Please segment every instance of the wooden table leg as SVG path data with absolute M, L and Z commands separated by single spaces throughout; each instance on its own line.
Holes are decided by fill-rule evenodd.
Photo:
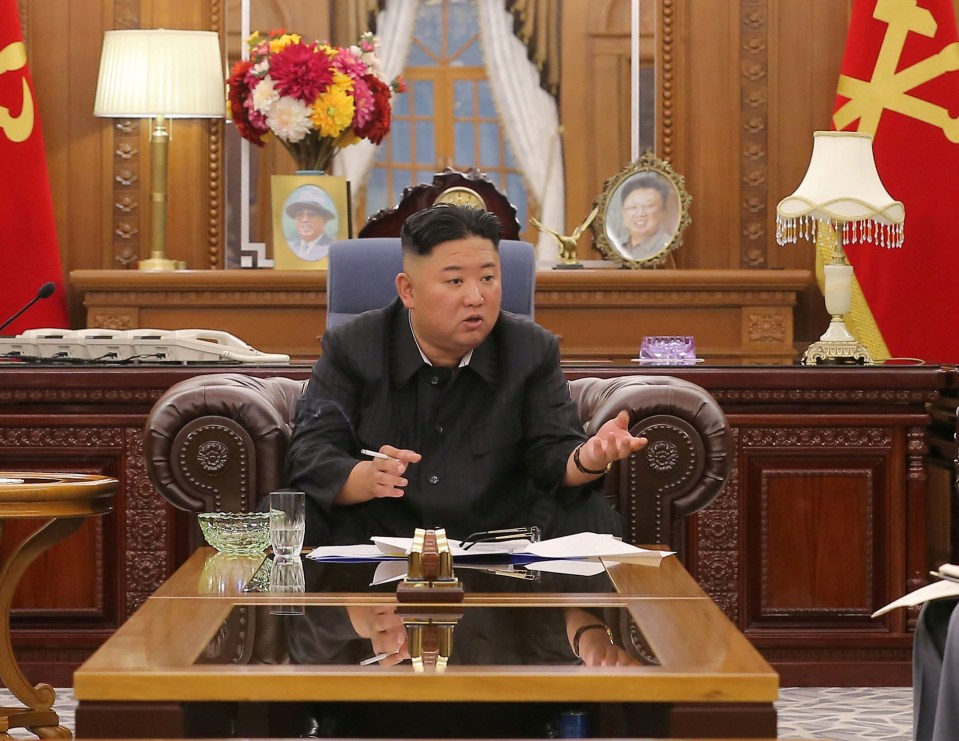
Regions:
M 14 728 L 26 728 L 42 738 L 72 738 L 71 731 L 59 724 L 58 714 L 52 709 L 56 696 L 55 691 L 50 685 L 43 683 L 32 686 L 23 675 L 15 658 L 11 639 L 10 612 L 15 590 L 24 572 L 37 557 L 53 545 L 75 532 L 83 524 L 83 517 L 65 517 L 49 520 L 28 537 L 13 551 L 0 570 L 0 680 L 26 707 L 0 708 L 0 735 Z M 0 535 L 2 535 L 2 521 L 0 521 Z

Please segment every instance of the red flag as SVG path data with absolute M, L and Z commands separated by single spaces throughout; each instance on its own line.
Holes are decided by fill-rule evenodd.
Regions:
M 63 284 L 63 273 L 60 258 L 41 127 L 15 0 L 0 0 L 0 162 L 3 168 L 0 183 L 0 295 L 0 323 L 6 320 L 36 296 L 39 288 L 47 282 L 53 282 L 57 287 L 52 296 L 38 302 L 4 330 L 3 334 L 17 334 L 28 328 L 69 327 Z
M 836 130 L 855 130 L 874 134 L 874 155 L 879 174 L 890 195 L 905 204 L 905 240 L 902 249 L 889 249 L 871 244 L 844 244 L 867 306 L 892 357 L 917 357 L 931 363 L 959 361 L 959 260 L 956 244 L 955 210 L 959 197 L 959 37 L 952 0 L 854 0 L 833 121 Z

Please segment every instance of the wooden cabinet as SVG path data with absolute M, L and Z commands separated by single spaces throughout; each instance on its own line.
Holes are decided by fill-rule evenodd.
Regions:
M 701 367 L 641 370 L 683 377 L 708 389 L 720 401 L 737 439 L 735 465 L 728 488 L 711 506 L 687 522 L 688 568 L 721 608 L 782 674 L 783 684 L 909 684 L 912 630 L 917 612 L 895 611 L 875 620 L 869 616 L 878 607 L 925 582 L 929 564 L 926 533 L 927 455 L 930 419 L 926 408 L 946 382 L 947 373 L 932 367 L 813 368 L 787 367 Z M 121 482 L 114 513 L 88 523 L 31 567 L 40 573 L 23 581 L 55 586 L 17 593 L 13 642 L 25 674 L 68 687 L 72 670 L 147 598 L 185 558 L 190 516 L 175 511 L 153 491 L 143 466 L 142 427 L 152 403 L 175 381 L 200 373 L 232 371 L 306 378 L 308 365 L 252 369 L 233 366 L 104 368 L 0 366 L 0 468 L 95 473 L 115 476 Z M 632 368 L 568 367 L 569 378 L 640 372 Z M 16 533 L 7 529 L 2 547 L 9 549 Z

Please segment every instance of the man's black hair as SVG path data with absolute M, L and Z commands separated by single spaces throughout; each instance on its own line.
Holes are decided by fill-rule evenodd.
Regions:
M 401 230 L 400 236 L 404 254 L 423 256 L 429 255 L 435 246 L 448 241 L 476 237 L 488 239 L 497 251 L 502 233 L 502 226 L 499 220 L 493 213 L 473 207 L 443 203 L 419 211 L 407 218 Z
M 657 191 L 661 196 L 664 209 L 668 200 L 669 194 L 669 190 L 665 183 L 653 174 L 646 174 L 637 176 L 630 180 L 626 181 L 622 187 L 620 198 L 621 203 L 624 203 L 628 195 L 632 192 L 639 189 L 649 189 Z

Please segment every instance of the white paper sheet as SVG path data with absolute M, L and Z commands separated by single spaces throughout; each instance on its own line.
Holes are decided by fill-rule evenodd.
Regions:
M 675 552 L 644 549 L 623 542 L 610 535 L 584 532 L 534 543 L 524 539 L 492 543 L 478 543 L 465 550 L 460 547 L 461 540 L 450 540 L 449 545 L 454 558 L 463 558 L 496 555 L 525 555 L 557 560 L 603 558 L 620 561 L 659 559 Z M 317 560 L 402 558 L 408 555 L 412 546 L 412 538 L 374 536 L 371 544 L 361 544 L 345 546 L 324 546 L 313 549 L 307 557 Z
M 913 591 L 897 599 L 873 613 L 872 617 L 877 617 L 899 607 L 908 607 L 924 603 L 931 600 L 952 597 L 959 597 L 959 582 L 942 580 L 930 584 Z

